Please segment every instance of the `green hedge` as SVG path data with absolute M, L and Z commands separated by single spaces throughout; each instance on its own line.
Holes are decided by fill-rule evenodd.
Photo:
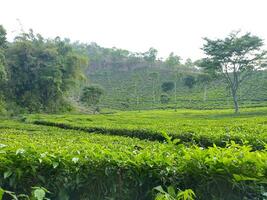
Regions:
M 187 145 L 190 144 L 190 145 L 194 144 L 203 147 L 209 147 L 215 144 L 219 146 L 224 147 L 231 141 L 242 145 L 248 143 L 252 145 L 254 150 L 264 149 L 264 145 L 266 144 L 267 140 L 266 134 L 260 136 L 255 134 L 232 135 L 220 133 L 212 134 L 199 134 L 192 132 L 185 132 L 180 134 L 168 134 L 173 140 L 178 139 L 182 143 Z M 46 121 L 40 121 L 36 120 L 32 124 L 49 126 L 61 128 L 65 129 L 83 131 L 87 132 L 92 133 L 96 132 L 100 134 L 113 135 L 124 136 L 142 139 L 153 141 L 158 141 L 163 142 L 167 140 L 163 135 L 164 133 L 159 131 L 155 131 L 147 129 L 133 129 L 117 128 L 95 127 L 82 127 L 61 123 L 52 122 Z
M 29 193 L 32 186 L 41 186 L 46 188 L 51 192 L 50 199 L 92 199 L 96 200 L 111 199 L 137 200 L 150 199 L 154 198 L 151 192 L 153 187 L 160 185 L 164 186 L 173 185 L 182 189 L 192 188 L 199 199 L 262 199 L 267 189 L 266 185 L 267 169 L 267 156 L 266 149 L 259 151 L 254 151 L 248 146 L 240 146 L 234 143 L 224 148 L 214 146 L 206 149 L 197 146 L 187 147 L 183 145 L 163 144 L 158 142 L 144 141 L 137 139 L 106 135 L 89 134 L 77 131 L 71 131 L 54 128 L 31 125 L 18 124 L 2 126 L 0 133 L 0 187 L 19 193 Z

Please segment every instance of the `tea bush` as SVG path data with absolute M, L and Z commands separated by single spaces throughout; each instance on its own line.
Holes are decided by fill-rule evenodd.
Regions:
M 240 115 L 233 115 L 231 110 L 213 110 L 205 111 L 179 110 L 175 112 L 171 110 L 160 111 L 156 110 L 152 111 L 144 111 L 120 112 L 113 114 L 87 115 L 33 115 L 27 116 L 27 120 L 36 124 L 55 126 L 67 129 L 81 130 L 89 132 L 97 132 L 105 134 L 135 137 L 143 139 L 162 141 L 166 139 L 162 136 L 162 132 L 167 132 L 173 139 L 178 138 L 184 143 L 189 143 L 198 145 L 204 147 L 212 146 L 214 143 L 219 146 L 225 146 L 231 139 L 237 143 L 242 144 L 247 142 L 252 145 L 254 149 L 263 149 L 264 145 L 267 141 L 267 108 L 252 109 L 244 109 Z
M 266 193 L 267 161 L 267 155 L 266 148 L 256 151 L 252 151 L 252 147 L 248 145 L 241 146 L 232 142 L 224 148 L 215 146 L 204 149 L 197 146 L 191 146 L 167 144 L 126 137 L 94 134 L 89 134 L 84 132 L 27 124 L 7 120 L 0 123 L 0 187 L 18 194 L 30 194 L 32 187 L 43 187 L 50 191 L 49 198 L 62 200 L 67 199 L 119 199 L 132 200 L 153 199 L 153 188 L 159 185 L 166 186 L 172 185 L 183 190 L 189 188 L 194 191 L 198 199 L 263 199 Z

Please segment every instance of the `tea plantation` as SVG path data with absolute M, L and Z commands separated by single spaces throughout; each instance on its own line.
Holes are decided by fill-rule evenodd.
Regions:
M 0 188 L 0 198 L 2 194 L 4 199 L 14 199 L 11 195 L 16 195 L 18 199 L 27 199 L 23 194 L 30 195 L 34 188 L 45 188 L 45 196 L 50 199 L 88 199 L 99 200 L 108 199 L 131 200 L 153 200 L 156 194 L 155 187 L 161 186 L 164 190 L 171 185 L 176 191 L 190 189 L 195 193 L 195 199 L 266 199 L 267 183 L 267 154 L 266 150 L 267 122 L 267 108 L 262 108 L 244 109 L 240 115 L 233 115 L 231 110 L 196 111 L 192 110 L 166 110 L 120 112 L 96 115 L 27 115 L 16 120 L 0 120 Z
M 163 69 L 142 69 L 127 71 L 101 70 L 92 72 L 88 74 L 89 79 L 92 83 L 101 85 L 105 90 L 105 94 L 101 99 L 99 107 L 107 108 L 105 107 L 123 110 L 128 110 L 164 108 L 183 108 L 198 109 L 231 108 L 233 104 L 231 95 L 224 80 L 216 79 L 209 83 L 204 83 L 198 80 L 192 88 L 188 88 L 184 83 L 184 78 L 188 75 L 192 75 L 197 81 L 199 78 L 199 73 L 185 72 L 180 69 L 179 74 L 179 78 L 176 77 L 177 72 L 170 69 L 163 68 Z M 257 73 L 245 80 L 244 84 L 240 85 L 239 96 L 239 103 L 241 107 L 267 106 L 267 71 L 257 72 Z M 168 92 L 169 102 L 162 103 L 160 102 L 161 86 L 164 82 L 168 82 L 170 81 L 176 83 L 177 86 L 176 93 L 174 89 Z M 157 80 L 153 82 L 153 79 L 149 76 L 154 73 L 158 75 Z M 207 96 L 204 101 L 203 96 Z
M 68 129 L 81 130 L 89 132 L 98 132 L 106 134 L 136 137 L 141 139 L 156 140 L 160 141 L 165 140 L 165 136 L 161 135 L 163 131 L 174 139 L 176 138 L 185 143 L 189 142 L 204 147 L 213 145 L 213 143 L 220 146 L 225 146 L 226 143 L 232 140 L 238 143 L 248 142 L 254 148 L 261 149 L 267 141 L 267 107 L 261 108 L 253 108 L 243 109 L 240 115 L 234 115 L 232 110 L 209 110 L 205 111 L 197 110 L 180 110 L 176 111 L 172 110 L 158 110 L 142 111 L 118 112 L 109 114 L 93 115 L 40 115 L 40 114 L 28 116 L 27 120 L 36 124 L 55 126 Z

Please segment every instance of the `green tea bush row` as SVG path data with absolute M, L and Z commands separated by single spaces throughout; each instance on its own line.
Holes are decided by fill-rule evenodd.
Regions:
M 231 110 L 208 110 L 204 111 L 194 110 L 177 110 L 176 112 L 172 110 L 163 110 L 121 112 L 110 114 L 88 115 L 30 115 L 24 116 L 27 122 L 46 125 L 55 126 L 67 129 L 81 130 L 89 132 L 97 132 L 105 134 L 128 136 L 143 139 L 162 141 L 165 139 L 162 135 L 163 132 L 168 134 L 174 139 L 179 139 L 184 143 L 196 144 L 203 147 L 211 146 L 214 143 L 219 146 L 225 146 L 227 142 L 232 140 L 239 144 L 243 144 L 247 142 L 255 149 L 263 149 L 264 145 L 267 141 L 267 108 L 258 108 L 256 109 L 245 109 L 238 115 L 234 115 Z
M 199 133 L 192 131 L 177 133 L 167 132 L 170 137 L 174 140 L 177 139 L 181 141 L 181 143 L 188 144 L 186 143 L 193 144 L 203 147 L 207 147 L 211 146 L 215 144 L 224 148 L 228 142 L 233 141 L 239 144 L 248 144 L 252 145 L 254 150 L 263 149 L 265 144 L 267 141 L 267 133 L 260 135 L 253 132 L 249 134 L 244 132 L 239 134 L 237 133 L 233 134 L 225 132 L 214 132 L 210 130 L 212 132 L 199 134 Z M 102 134 L 111 135 L 115 135 L 131 137 L 153 141 L 158 141 L 162 142 L 167 140 L 164 136 L 165 131 L 155 130 L 147 128 L 148 129 L 139 129 L 129 128 L 129 129 L 122 127 L 122 128 L 99 126 L 89 126 L 91 125 L 85 126 L 74 125 L 67 123 L 61 123 L 39 120 L 33 121 L 33 123 L 37 125 L 42 125 L 62 128 L 64 129 L 77 130 L 92 133 L 96 132 Z
M 43 187 L 50 191 L 49 198 L 54 199 L 92 199 L 96 200 L 101 199 L 148 200 L 153 199 L 153 188 L 160 185 L 165 186 L 171 185 L 175 188 L 186 189 L 191 188 L 195 193 L 198 199 L 263 199 L 266 191 L 267 163 L 267 150 L 253 151 L 251 147 L 245 145 L 241 146 L 232 142 L 225 148 L 215 146 L 204 149 L 197 146 L 187 147 L 183 145 L 164 144 L 119 136 L 89 134 L 82 132 L 42 127 L 31 125 L 25 125 L 25 130 L 20 130 L 24 126 L 19 124 L 17 129 L 13 126 L 9 128 L 1 128 L 0 133 L 0 187 L 21 194 L 31 193 L 31 187 Z
M 55 127 L 59 127 L 60 128 L 73 130 L 84 131 L 93 133 L 96 132 L 101 134 L 114 135 L 125 136 L 137 138 L 141 139 L 145 139 L 153 141 L 157 140 L 160 141 L 165 141 L 165 139 L 162 133 L 153 131 L 152 130 L 138 129 L 122 129 L 116 128 L 96 127 L 81 127 L 68 124 L 52 122 L 48 121 L 37 121 L 39 120 L 33 122 L 33 124 L 39 125 L 43 125 Z

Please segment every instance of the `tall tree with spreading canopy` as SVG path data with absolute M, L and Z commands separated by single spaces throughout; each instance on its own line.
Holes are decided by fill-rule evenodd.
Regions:
M 173 69 L 177 67 L 181 64 L 181 57 L 180 57 L 176 55 L 172 52 L 171 52 L 165 62 L 167 66 L 168 67 Z
M 224 39 L 220 39 L 212 40 L 204 37 L 205 43 L 202 49 L 207 57 L 203 59 L 199 62 L 199 66 L 204 68 L 209 73 L 222 75 L 226 81 L 231 92 L 234 104 L 235 113 L 239 113 L 238 96 L 238 91 L 241 85 L 246 78 L 253 74 L 253 72 L 266 68 L 266 51 L 261 49 L 264 43 L 262 39 L 249 33 L 243 34 L 245 35 L 240 35 L 240 32 L 233 32 Z

